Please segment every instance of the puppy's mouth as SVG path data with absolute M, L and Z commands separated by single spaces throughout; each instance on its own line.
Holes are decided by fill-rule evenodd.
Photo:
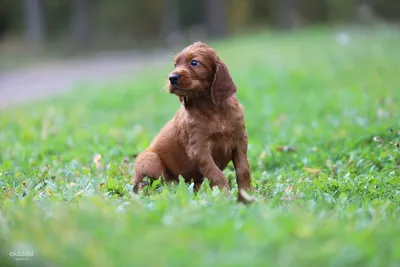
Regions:
M 169 88 L 169 92 L 173 94 L 177 94 L 184 93 L 186 90 L 177 86 L 173 85 L 170 85 Z
M 198 81 L 192 81 L 188 83 L 182 81 L 182 82 L 175 84 L 168 84 L 168 87 L 169 93 L 174 94 L 180 97 L 188 97 L 192 98 L 193 97 L 197 97 L 205 94 L 207 92 L 203 89 L 202 88 L 203 84 Z
M 189 93 L 190 89 L 181 87 L 178 85 L 169 85 L 169 92 L 172 94 L 174 94 L 178 96 L 187 96 Z

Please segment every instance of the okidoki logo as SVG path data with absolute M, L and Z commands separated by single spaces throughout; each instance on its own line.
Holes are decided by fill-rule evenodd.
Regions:
M 34 255 L 34 251 L 32 250 L 13 250 L 15 251 L 11 251 L 9 254 L 10 257 L 33 257 Z

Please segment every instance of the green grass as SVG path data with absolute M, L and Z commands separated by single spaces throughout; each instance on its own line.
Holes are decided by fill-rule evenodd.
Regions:
M 167 120 L 173 116 L 179 104 L 176 98 L 161 90 L 173 63 L 154 69 L 150 67 L 139 74 L 94 88 L 82 85 L 67 94 L 45 102 L 10 109 L 0 114 L 0 177 L 1 195 L 0 226 L 4 260 L 1 266 L 16 264 L 8 254 L 15 249 L 29 249 L 35 252 L 26 264 L 49 262 L 56 266 L 347 266 L 400 266 L 400 149 L 395 145 L 400 136 L 396 133 L 400 128 L 400 31 L 386 28 L 349 30 L 350 41 L 347 46 L 338 44 L 336 31 L 323 29 L 305 30 L 288 34 L 268 33 L 238 37 L 212 43 L 228 66 L 238 87 L 238 95 L 246 110 L 246 121 L 249 137 L 249 154 L 256 203 L 248 207 L 235 203 L 236 188 L 234 171 L 231 166 L 224 171 L 232 185 L 232 196 L 228 198 L 204 184 L 200 193 L 194 196 L 190 185 L 163 186 L 156 182 L 139 196 L 131 194 L 130 178 L 133 172 L 133 155 L 143 150 Z M 93 159 L 98 152 L 102 156 L 101 168 L 97 168 Z M 293 146 L 295 151 L 284 151 L 284 146 Z M 374 136 L 379 136 L 382 142 L 373 142 Z

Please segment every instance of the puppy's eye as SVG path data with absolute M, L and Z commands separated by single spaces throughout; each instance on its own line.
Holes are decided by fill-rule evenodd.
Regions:
M 200 63 L 196 60 L 192 60 L 190 63 L 190 65 L 196 67 L 200 65 Z

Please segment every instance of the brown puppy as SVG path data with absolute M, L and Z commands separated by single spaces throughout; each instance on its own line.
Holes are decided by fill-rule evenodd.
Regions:
M 196 191 L 200 186 L 204 177 L 209 179 L 211 186 L 217 186 L 222 189 L 229 189 L 228 182 L 222 171 L 232 159 L 236 172 L 236 176 L 239 192 L 243 190 L 248 191 L 251 185 L 251 180 L 247 155 L 248 138 L 245 127 L 243 107 L 235 96 L 236 88 L 226 66 L 220 59 L 215 50 L 203 43 L 197 42 L 187 47 L 176 56 L 174 64 L 175 70 L 170 74 L 168 84 L 169 92 L 178 96 L 182 104 L 174 117 L 169 121 L 155 138 L 147 150 L 137 156 L 135 163 L 132 183 L 134 187 L 134 192 L 138 192 L 142 186 L 144 177 L 156 179 L 162 176 L 167 181 L 178 181 L 179 174 L 187 181 L 194 181 Z

